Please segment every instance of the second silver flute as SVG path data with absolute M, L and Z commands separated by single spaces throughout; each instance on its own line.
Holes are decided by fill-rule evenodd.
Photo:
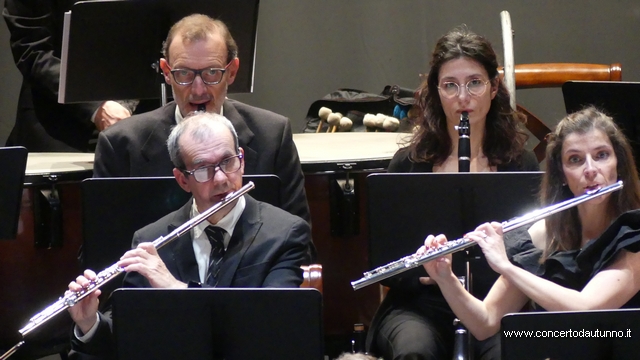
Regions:
M 22 335 L 26 335 L 59 313 L 74 305 L 115 277 L 125 270 L 115 263 L 97 274 L 95 280 L 90 283 L 88 287 L 78 292 L 67 294 L 41 312 L 35 315 L 31 318 L 26 326 L 19 330 Z M 200 214 L 186 222 L 165 236 L 162 236 L 153 241 L 154 248 L 158 249 L 181 236 L 185 233 L 237 199 L 255 187 L 254 182 L 249 182 L 236 191 L 229 194 L 222 200 Z
M 452 253 L 463 250 L 476 244 L 474 241 L 463 237 L 459 239 L 449 241 L 437 248 L 428 250 L 422 255 L 413 254 L 372 270 L 364 273 L 364 277 L 356 281 L 351 282 L 353 289 L 356 290 L 396 275 L 419 266 L 427 262 Z M 504 233 L 520 227 L 537 221 L 556 213 L 575 206 L 599 196 L 619 190 L 623 187 L 623 181 L 618 182 L 553 205 L 533 211 L 527 214 L 502 223 Z

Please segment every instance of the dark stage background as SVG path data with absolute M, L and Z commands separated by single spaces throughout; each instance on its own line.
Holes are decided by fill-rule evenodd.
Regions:
M 622 63 L 624 81 L 640 81 L 640 50 L 636 45 L 640 27 L 640 2 L 635 0 L 583 1 L 573 0 L 560 2 L 552 0 L 528 1 L 504 0 L 454 1 L 416 0 L 318 0 L 308 1 L 286 0 L 262 0 L 260 4 L 254 90 L 253 94 L 233 94 L 233 98 L 286 115 L 290 118 L 295 132 L 302 132 L 306 111 L 313 101 L 338 88 L 345 87 L 380 93 L 385 85 L 394 84 L 412 88 L 419 84 L 418 74 L 427 72 L 429 54 L 437 38 L 456 25 L 465 23 L 473 30 L 488 37 L 502 57 L 502 40 L 499 12 L 505 9 L 510 12 L 514 31 L 515 64 L 555 62 Z M 0 143 L 4 143 L 13 124 L 21 79 L 10 54 L 8 30 L 3 20 L 0 29 Z M 560 89 L 518 90 L 517 100 L 552 127 L 565 113 Z M 529 146 L 534 147 L 535 140 Z

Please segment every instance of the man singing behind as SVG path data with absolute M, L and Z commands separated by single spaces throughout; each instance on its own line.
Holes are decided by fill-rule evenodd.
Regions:
M 240 63 L 236 44 L 224 23 L 204 15 L 195 14 L 186 17 L 176 23 L 170 30 L 163 47 L 164 58 L 159 60 L 166 83 L 171 86 L 174 100 L 165 106 L 150 112 L 134 116 L 100 134 L 96 150 L 94 177 L 155 176 L 171 176 L 173 167 L 165 146 L 171 128 L 182 121 L 183 117 L 203 107 L 207 112 L 221 114 L 231 121 L 238 134 L 239 144 L 244 150 L 244 170 L 247 175 L 266 174 L 276 174 L 282 182 L 280 207 L 309 221 L 310 217 L 304 186 L 304 179 L 288 119 L 280 115 L 226 98 L 228 86 L 234 82 Z

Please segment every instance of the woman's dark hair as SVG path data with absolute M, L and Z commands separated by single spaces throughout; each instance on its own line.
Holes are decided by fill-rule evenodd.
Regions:
M 638 174 L 631 148 L 626 138 L 610 117 L 593 107 L 588 107 L 580 111 L 568 115 L 559 122 L 554 132 L 548 134 L 548 144 L 546 150 L 546 170 L 542 181 L 540 197 L 543 206 L 554 204 L 575 197 L 565 183 L 562 160 L 562 149 L 565 139 L 572 134 L 585 134 L 593 130 L 599 130 L 606 134 L 612 145 L 617 161 L 617 171 L 618 179 L 624 181 L 624 187 L 620 190 L 612 193 L 608 201 L 606 216 L 608 221 L 612 221 L 621 214 L 627 211 L 640 208 L 640 187 Z M 579 249 L 582 241 L 582 227 L 578 214 L 578 208 L 574 207 L 550 216 L 545 219 L 547 242 L 541 262 L 555 251 Z
M 411 160 L 415 162 L 431 162 L 435 165 L 443 163 L 451 153 L 453 148 L 447 128 L 446 118 L 438 92 L 438 80 L 441 67 L 448 61 L 461 58 L 468 58 L 477 62 L 486 70 L 492 85 L 498 89 L 488 112 L 482 149 L 491 166 L 508 163 L 517 159 L 522 155 L 524 144 L 528 137 L 523 128 L 525 116 L 510 107 L 510 95 L 499 76 L 497 57 L 489 41 L 485 38 L 470 31 L 466 27 L 462 26 L 454 29 L 439 39 L 432 54 L 431 67 L 426 79 L 416 91 L 415 95 L 419 116 L 412 121 L 415 126 L 414 135 L 409 146 Z

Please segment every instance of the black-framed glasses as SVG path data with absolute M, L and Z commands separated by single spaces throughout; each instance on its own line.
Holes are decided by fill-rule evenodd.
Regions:
M 208 85 L 214 85 L 219 84 L 222 80 L 223 76 L 231 62 L 230 62 L 223 68 L 207 68 L 198 70 L 185 68 L 177 69 L 169 69 L 174 79 L 174 81 L 180 85 L 188 85 L 192 84 L 196 77 L 196 76 L 200 76 L 203 82 Z
M 196 181 L 201 183 L 206 182 L 212 179 L 215 175 L 216 171 L 220 170 L 221 171 L 226 174 L 234 173 L 240 169 L 243 157 L 243 154 L 239 154 L 232 156 L 228 157 L 219 162 L 220 163 L 204 166 L 193 170 L 189 170 L 183 169 L 182 172 L 187 176 L 192 175 Z
M 464 86 L 466 87 L 468 93 L 472 96 L 478 97 L 483 95 L 486 91 L 488 83 L 491 81 L 487 80 L 485 81 L 481 79 L 472 79 L 467 82 Z M 438 88 L 442 96 L 446 98 L 451 98 L 458 97 L 460 93 L 460 85 L 455 82 L 443 82 Z

